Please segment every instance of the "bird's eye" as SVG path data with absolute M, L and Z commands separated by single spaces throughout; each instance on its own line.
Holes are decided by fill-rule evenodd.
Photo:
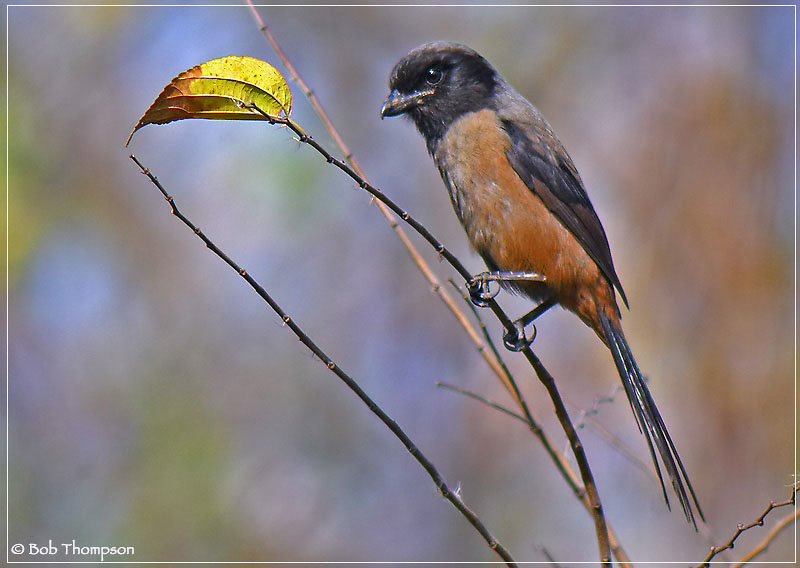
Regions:
M 435 67 L 431 67 L 426 71 L 425 80 L 427 84 L 433 86 L 439 84 L 443 77 L 443 71 Z

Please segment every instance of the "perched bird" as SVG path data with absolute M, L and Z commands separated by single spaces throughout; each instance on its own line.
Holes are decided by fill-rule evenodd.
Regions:
M 702 520 L 703 516 L 684 467 L 622 331 L 615 289 L 627 307 L 628 303 L 613 264 L 607 237 L 588 197 L 575 165 L 541 113 L 498 74 L 488 61 L 467 46 L 437 41 L 413 49 L 394 66 L 389 79 L 390 92 L 381 109 L 381 117 L 404 115 L 412 119 L 422 136 L 447 188 L 456 213 L 470 241 L 503 286 L 539 302 L 539 306 L 518 320 L 506 336 L 506 346 L 519 351 L 529 343 L 524 331 L 525 326 L 556 303 L 573 312 L 600 337 L 611 352 L 640 431 L 644 432 L 667 505 L 669 501 L 656 450 L 688 521 L 697 527 L 692 504 Z M 478 276 L 473 300 L 477 303 L 485 302 L 488 289 Z M 520 279 L 519 273 L 535 273 L 545 276 L 540 281 Z

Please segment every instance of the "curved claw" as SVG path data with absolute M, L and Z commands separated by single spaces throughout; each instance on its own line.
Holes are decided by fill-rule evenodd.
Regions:
M 467 288 L 472 302 L 476 307 L 484 307 L 488 306 L 491 300 L 496 297 L 500 290 L 499 287 L 496 291 L 492 292 L 489 285 L 489 281 L 481 277 L 483 275 L 477 275 L 470 280 L 467 284 Z
M 519 320 L 513 322 L 514 329 L 508 331 L 503 337 L 503 341 L 506 348 L 511 351 L 517 352 L 521 351 L 532 344 L 536 336 L 537 332 L 536 327 L 532 325 L 533 334 L 529 339 L 525 333 L 524 323 Z

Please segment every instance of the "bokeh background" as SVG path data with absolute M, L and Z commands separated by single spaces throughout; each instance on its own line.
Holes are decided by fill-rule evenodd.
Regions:
M 499 412 L 433 384 L 445 380 L 507 405 L 510 400 L 363 191 L 284 130 L 264 123 L 189 121 L 142 129 L 127 150 L 123 145 L 133 125 L 174 75 L 207 59 L 233 54 L 256 56 L 282 68 L 246 7 L 17 7 L 8 11 L 9 542 L 135 546 L 135 561 L 481 561 L 498 559 L 437 490 L 416 462 L 358 400 L 301 345 L 245 283 L 172 216 L 164 200 L 127 157 L 131 151 L 159 177 L 189 217 L 265 286 L 290 315 L 400 423 L 518 561 L 596 561 L 593 524 L 526 427 Z M 483 267 L 468 245 L 420 137 L 406 120 L 378 118 L 390 68 L 411 47 L 438 38 L 474 46 L 543 111 L 571 152 L 605 227 L 632 309 L 624 314 L 624 326 L 698 493 L 709 523 L 696 534 L 677 511 L 667 512 L 607 350 L 573 315 L 555 309 L 540 319 L 535 350 L 556 378 L 581 430 L 610 523 L 633 560 L 697 562 L 770 503 L 788 498 L 795 471 L 793 288 L 794 196 L 794 9 L 790 7 L 260 7 L 260 13 L 325 106 L 370 180 L 422 221 L 476 273 Z M 564 443 L 546 394 L 519 356 L 507 356 L 535 415 L 559 446 Z M 294 118 L 329 149 L 335 148 L 296 85 Z M 793 559 L 791 529 L 772 544 L 762 560 Z M 729 559 L 736 559 L 767 534 L 764 527 L 743 535 Z M 419 239 L 413 238 L 443 280 L 453 275 Z M 529 308 L 525 301 L 503 295 L 501 302 L 514 315 Z M 768 518 L 767 528 L 790 511 L 783 509 Z M 57 555 L 48 560 L 94 560 Z M 615 401 L 594 405 L 611 392 Z M 495 338 L 501 330 L 486 316 Z

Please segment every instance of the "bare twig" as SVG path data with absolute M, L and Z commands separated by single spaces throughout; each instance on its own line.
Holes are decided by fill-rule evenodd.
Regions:
M 554 558 L 544 546 L 540 545 L 535 545 L 535 549 L 542 553 L 542 554 L 547 560 L 552 568 L 561 568 L 560 564 L 557 563 Z
M 511 385 L 515 381 L 512 375 L 490 335 L 487 327 L 477 308 L 467 296 L 465 292 L 460 288 L 452 278 L 448 278 L 451 285 L 461 297 L 463 302 L 471 311 L 475 319 L 478 323 L 480 329 L 486 343 L 492 352 L 493 356 L 498 362 L 507 383 Z
M 459 322 L 484 358 L 515 400 L 528 420 L 531 429 L 550 451 L 550 444 L 542 430 L 536 424 L 513 378 L 503 369 L 499 358 L 491 358 L 487 353 L 466 317 L 443 287 L 400 227 L 387 208 L 393 211 L 411 225 L 410 217 L 405 217 L 402 210 L 393 208 L 369 190 L 365 175 L 353 158 L 351 153 L 333 125 L 316 96 L 299 74 L 278 43 L 256 9 L 251 0 L 246 1 L 260 29 L 290 73 L 292 79 L 298 83 L 344 155 L 346 160 L 352 167 L 353 175 L 328 155 L 325 159 L 335 164 L 379 200 L 378 206 L 409 252 L 415 263 L 431 284 L 433 289 L 447 306 Z M 588 487 L 593 482 L 588 462 L 581 463 L 585 458 L 580 445 L 574 445 L 578 439 L 553 381 L 547 388 L 575 454 L 584 483 L 587 487 L 587 507 L 594 518 L 603 561 L 608 561 L 608 529 L 600 505 L 596 487 Z M 510 320 L 493 300 L 490 306 L 505 329 L 512 329 Z M 574 475 L 567 462 L 551 454 L 559 470 L 568 481 Z M 412 226 L 438 251 L 441 246 L 429 239 L 429 233 L 421 226 Z M 628 559 L 615 537 L 619 561 L 625 564 Z M 472 275 L 466 276 L 454 263 L 450 262 L 468 283 Z M 295 131 L 302 138 L 305 134 Z M 583 497 L 578 490 L 575 495 Z M 558 411 L 559 405 L 563 411 Z M 538 370 L 537 375 L 542 378 Z
M 705 568 L 709 566 L 711 560 L 723 551 L 734 548 L 735 543 L 741 534 L 755 527 L 763 526 L 766 518 L 772 511 L 778 508 L 795 505 L 797 492 L 800 487 L 796 482 L 792 488 L 792 492 L 790 498 L 785 501 L 778 503 L 771 501 L 767 507 L 756 520 L 746 525 L 739 523 L 735 531 L 727 543 L 717 547 L 712 547 L 709 553 L 706 557 L 696 568 Z M 783 523 L 788 524 L 792 519 L 797 517 L 797 511 L 777 524 L 780 528 L 769 533 L 765 539 L 757 546 L 755 550 L 748 554 L 741 562 L 745 562 L 764 550 L 771 541 L 783 527 Z M 759 547 L 763 544 L 763 548 Z
M 609 404 L 614 402 L 617 394 L 623 391 L 624 387 L 620 384 L 616 384 L 609 393 L 609 394 L 603 397 L 595 397 L 595 398 L 591 407 L 587 409 L 581 409 L 575 427 L 579 430 L 585 427 L 587 418 L 599 414 L 599 409 L 602 404 Z
M 593 516 L 601 562 L 610 565 L 611 543 L 607 526 L 599 496 L 583 446 L 572 424 L 565 406 L 553 378 L 528 345 L 522 351 L 529 363 L 548 392 L 554 407 L 556 415 L 568 439 L 579 468 L 588 501 L 587 507 Z M 452 266 L 466 282 L 472 281 L 472 276 L 455 256 L 442 244 L 420 223 L 377 188 L 370 184 L 343 161 L 335 158 L 319 143 L 290 118 L 270 115 L 252 103 L 244 105 L 261 114 L 272 124 L 278 124 L 286 126 L 296 134 L 299 141 L 312 147 L 329 163 L 335 166 L 355 181 L 357 185 L 382 202 L 420 235 L 436 250 L 438 254 Z M 530 425 L 530 429 L 541 439 L 542 431 L 533 419 L 528 407 L 513 379 L 508 386 L 512 389 L 513 396 Z M 488 299 L 487 305 L 505 329 L 513 329 L 512 321 L 494 299 Z M 556 464 L 560 468 L 565 462 L 557 459 Z M 579 494 L 583 499 L 583 491 Z
M 582 444 L 572 424 L 565 406 L 560 396 L 553 377 L 527 345 L 522 351 L 526 358 L 534 369 L 540 381 L 544 385 L 550 396 L 557 417 L 567 437 L 579 468 L 595 523 L 596 531 L 601 562 L 610 564 L 611 544 L 607 526 L 596 485 Z
M 503 374 L 497 360 L 493 359 L 485 350 L 479 336 L 464 312 L 460 309 L 457 303 L 443 286 L 441 282 L 411 241 L 397 218 L 387 206 L 379 201 L 375 201 L 378 209 L 408 252 L 414 263 L 429 283 L 433 291 L 447 307 L 466 333 L 486 362 L 500 379 L 504 380 Z M 299 73 L 283 50 L 251 1 L 246 1 L 258 26 L 289 73 L 290 79 L 298 84 L 343 155 L 345 160 L 362 179 L 367 180 L 367 176 L 358 164 L 314 92 Z M 504 381 L 504 385 L 513 397 L 514 389 Z
M 622 384 L 616 384 L 607 396 L 595 398 L 591 407 L 587 409 L 574 404 L 567 400 L 568 405 L 579 410 L 575 427 L 577 431 L 588 427 L 608 443 L 608 445 L 617 451 L 650 478 L 658 484 L 658 478 L 650 465 L 641 459 L 616 436 L 594 418 L 599 413 L 601 405 L 613 403 L 616 399 L 616 395 L 624 390 Z M 563 451 L 565 455 L 569 452 L 568 444 Z
M 532 432 L 536 435 L 551 457 L 564 478 L 573 490 L 574 493 L 596 520 L 598 515 L 602 515 L 602 511 L 597 512 L 594 508 L 599 502 L 599 497 L 593 502 L 590 493 L 580 486 L 577 477 L 566 462 L 566 457 L 557 454 L 549 439 L 541 428 L 529 414 L 527 418 L 515 413 L 474 393 L 443 384 L 444 386 L 473 398 L 527 423 Z M 599 540 L 601 540 L 602 531 L 605 525 L 608 542 L 615 557 L 622 566 L 631 566 L 630 561 L 612 529 L 603 517 L 598 523 L 597 527 Z M 463 292 L 461 292 L 462 298 L 471 308 L 485 337 L 487 343 L 493 351 L 504 371 L 509 376 L 509 381 L 513 383 L 513 379 L 509 371 L 489 334 L 488 330 L 474 305 L 469 300 Z M 573 438 L 568 435 L 568 441 L 573 441 L 578 437 L 576 432 Z M 554 401 L 555 408 L 564 405 L 558 401 Z M 576 461 L 580 464 L 580 456 L 576 453 Z M 603 545 L 602 540 L 598 545 L 602 549 Z M 451 284 L 458 289 L 451 278 Z M 568 416 L 564 407 L 563 414 Z
M 505 407 L 498 403 L 493 402 L 478 394 L 458 386 L 448 383 L 438 381 L 434 384 L 439 387 L 447 389 L 469 397 L 514 418 L 528 425 L 527 419 L 523 416 Z
M 658 478 L 652 467 L 648 463 L 641 459 L 629 448 L 624 444 L 620 438 L 603 426 L 600 422 L 593 418 L 588 418 L 588 421 L 576 426 L 577 430 L 586 425 L 612 448 L 629 461 L 633 465 L 639 469 L 649 478 L 658 485 Z M 564 454 L 569 450 L 565 447 Z
M 459 511 L 484 539 L 489 547 L 497 553 L 509 567 L 517 565 L 508 552 L 490 533 L 475 513 L 469 509 L 455 492 L 451 491 L 433 463 L 423 454 L 401 427 L 366 394 L 354 379 L 343 370 L 301 329 L 256 280 L 236 263 L 213 242 L 179 210 L 173 198 L 158 180 L 134 155 L 130 155 L 131 159 L 158 189 L 169 204 L 172 213 L 197 235 L 206 246 L 241 276 L 279 317 L 285 326 L 289 328 L 308 349 L 317 357 L 366 405 L 401 442 L 407 450 L 412 455 L 428 474 L 442 495 Z
M 742 557 L 740 561 L 734 564 L 732 568 L 740 568 L 745 563 L 751 561 L 758 555 L 767 550 L 768 546 L 777 536 L 784 529 L 792 522 L 800 518 L 800 509 L 795 509 L 794 512 L 786 516 L 777 523 L 756 547 Z

